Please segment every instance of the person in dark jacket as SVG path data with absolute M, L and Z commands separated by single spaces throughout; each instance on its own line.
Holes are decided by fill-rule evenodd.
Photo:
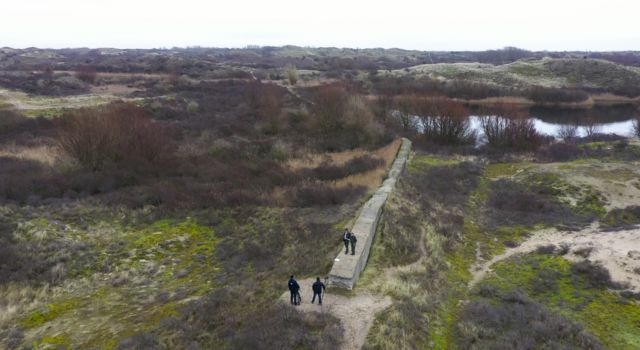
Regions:
M 345 228 L 343 232 L 343 237 L 342 235 L 343 242 L 345 246 L 345 254 L 348 254 L 350 238 L 351 237 L 351 233 L 348 228 Z
M 349 241 L 350 239 L 351 249 L 352 255 L 355 255 L 355 249 L 357 240 L 356 236 L 352 231 L 350 234 Z
M 313 293 L 312 304 L 315 302 L 315 299 L 317 295 L 319 300 L 319 305 L 322 305 L 322 292 L 326 289 L 325 285 L 321 282 L 319 276 L 314 284 L 313 282 L 312 288 L 314 295 Z
M 295 280 L 293 275 L 292 274 L 288 282 L 288 286 L 290 291 L 290 300 L 291 304 L 296 305 L 300 305 L 300 300 L 299 293 L 300 287 L 296 280 Z

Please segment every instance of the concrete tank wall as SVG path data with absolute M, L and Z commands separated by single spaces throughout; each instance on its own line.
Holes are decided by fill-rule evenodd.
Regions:
M 342 250 L 335 259 L 334 264 L 330 272 L 328 282 L 329 286 L 349 289 L 353 288 L 366 265 L 379 220 L 384 206 L 387 199 L 394 187 L 397 180 L 404 168 L 410 153 L 411 147 L 411 143 L 408 139 L 404 138 L 395 160 L 390 170 L 387 178 L 376 192 L 363 206 L 351 230 L 357 236 L 357 241 L 355 255 L 345 254 Z

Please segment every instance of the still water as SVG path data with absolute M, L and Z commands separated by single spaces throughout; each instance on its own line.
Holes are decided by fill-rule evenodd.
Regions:
M 638 113 L 635 106 L 619 106 L 617 107 L 597 107 L 590 109 L 569 109 L 547 108 L 531 108 L 529 111 L 529 117 L 534 123 L 537 130 L 541 133 L 556 137 L 561 127 L 567 125 L 574 125 L 578 126 L 578 132 L 579 136 L 585 136 L 585 126 L 590 119 L 598 123 L 598 132 L 606 134 L 617 134 L 621 136 L 633 136 L 633 121 L 636 117 Z M 478 131 L 478 134 L 481 138 L 483 133 L 480 125 L 480 116 L 473 114 L 470 118 L 473 129 Z

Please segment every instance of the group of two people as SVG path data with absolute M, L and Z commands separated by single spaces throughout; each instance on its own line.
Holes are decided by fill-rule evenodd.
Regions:
M 300 287 L 292 274 L 288 282 L 288 286 L 291 294 L 290 298 L 291 304 L 296 305 L 300 305 L 302 299 L 299 292 L 300 291 Z M 314 303 L 317 295 L 319 301 L 319 305 L 322 305 L 322 292 L 326 289 L 325 284 L 321 282 L 318 276 L 316 280 L 317 281 L 312 284 L 313 296 L 311 303 Z
M 351 255 L 355 255 L 355 249 L 357 240 L 356 235 L 347 228 L 345 228 L 343 232 L 343 234 L 342 239 L 345 246 L 345 254 L 348 254 L 349 248 L 349 244 L 351 247 Z

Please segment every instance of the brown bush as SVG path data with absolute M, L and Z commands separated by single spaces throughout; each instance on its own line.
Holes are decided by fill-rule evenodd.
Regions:
M 567 161 L 578 158 L 585 154 L 583 149 L 571 143 L 566 143 L 560 142 L 550 144 L 539 149 L 536 155 L 539 160 L 544 161 Z
M 284 97 L 287 90 L 274 84 L 258 82 L 257 81 L 249 84 L 247 88 L 246 97 L 249 106 L 258 119 L 268 123 L 268 126 L 276 129 L 275 132 L 279 127 L 279 121 L 284 101 Z
M 358 95 L 350 95 L 344 87 L 336 84 L 320 87 L 314 94 L 312 112 L 313 118 L 311 124 L 312 132 L 318 135 L 320 148 L 329 151 L 337 151 L 359 147 L 378 146 L 382 141 L 386 141 L 384 130 L 378 122 L 367 101 Z
M 517 150 L 523 151 L 536 150 L 543 142 L 543 136 L 537 132 L 533 121 L 527 118 L 513 118 L 497 115 L 481 116 L 481 125 L 488 145 L 495 148 L 511 148 Z
M 142 109 L 130 104 L 119 103 L 102 107 L 83 109 L 64 116 L 61 121 L 61 131 L 58 136 L 58 142 L 62 150 L 78 162 L 82 167 L 96 171 L 111 166 L 126 166 L 134 168 L 140 168 L 157 163 L 168 156 L 172 150 L 170 137 L 167 128 L 153 121 Z
M 436 97 L 421 98 L 416 106 L 420 119 L 419 130 L 426 139 L 437 144 L 465 144 L 474 143 L 476 139 L 476 134 L 471 128 L 469 118 L 469 111 L 461 104 L 448 98 Z
M 77 78 L 82 81 L 87 83 L 92 84 L 96 81 L 97 73 L 95 67 L 85 65 L 78 68 L 75 73 L 76 78 Z
M 585 101 L 589 98 L 589 95 L 585 92 L 581 90 L 577 90 L 553 88 L 542 87 L 538 86 L 531 89 L 525 93 L 526 96 L 535 102 L 540 103 L 569 103 Z

